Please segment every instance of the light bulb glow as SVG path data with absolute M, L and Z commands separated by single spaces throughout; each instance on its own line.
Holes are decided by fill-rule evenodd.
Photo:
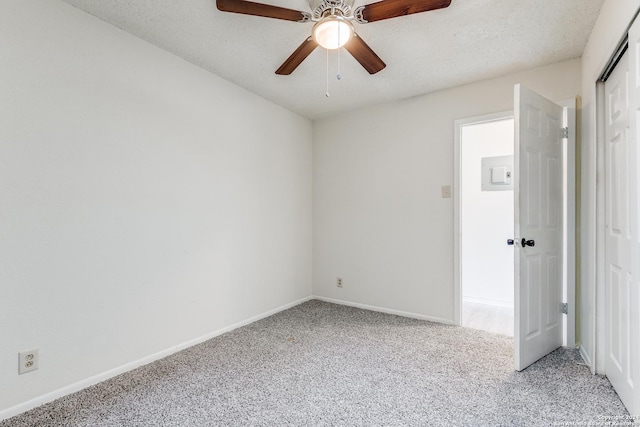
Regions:
M 316 24 L 313 29 L 313 39 L 322 47 L 330 50 L 337 49 L 345 45 L 351 38 L 354 32 L 351 23 L 339 16 L 332 15 L 325 18 Z

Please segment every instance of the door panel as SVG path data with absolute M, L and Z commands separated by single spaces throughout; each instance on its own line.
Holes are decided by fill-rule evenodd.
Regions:
M 562 345 L 562 325 L 561 311 L 563 272 L 562 266 L 563 252 L 562 198 L 563 194 L 562 128 L 563 110 L 560 106 L 517 84 L 515 91 L 515 154 L 514 165 L 515 235 L 517 239 L 534 240 L 534 246 L 517 245 L 515 261 L 515 364 L 516 370 L 522 370 L 540 358 Z
M 524 208 L 521 213 L 521 217 L 524 221 L 523 223 L 527 229 L 537 229 L 540 224 L 540 211 L 538 208 L 540 205 L 540 179 L 531 179 L 526 181 L 526 192 L 529 196 L 521 201 Z M 528 146 L 524 151 L 525 158 L 523 163 L 525 167 L 524 174 L 530 177 L 541 177 L 540 154 L 538 151 L 532 152 Z
M 546 167 L 547 171 L 547 199 L 546 206 L 549 208 L 544 212 L 546 221 L 545 224 L 545 228 L 555 230 L 561 228 L 562 208 L 553 205 L 562 198 L 562 189 L 557 187 L 556 182 L 562 182 L 561 159 L 556 157 L 547 157 L 547 163 Z
M 558 256 L 549 256 L 547 259 L 547 264 L 548 268 L 547 271 L 548 277 L 546 281 L 549 287 L 547 294 L 548 295 L 547 306 L 552 307 L 557 306 L 557 310 L 552 309 L 547 311 L 547 329 L 562 328 L 561 319 L 561 308 L 558 303 L 562 300 L 562 288 L 561 283 L 554 279 L 561 275 L 561 262 Z
M 540 283 L 541 269 L 541 260 L 539 256 L 531 256 L 524 265 L 526 272 L 524 275 L 525 280 L 523 284 L 523 288 L 527 297 L 527 301 L 531 303 L 525 307 L 526 313 L 524 317 L 527 321 L 526 325 L 526 340 L 533 339 L 541 334 L 541 326 L 540 311 L 538 308 L 540 304 L 540 286 L 536 285 Z

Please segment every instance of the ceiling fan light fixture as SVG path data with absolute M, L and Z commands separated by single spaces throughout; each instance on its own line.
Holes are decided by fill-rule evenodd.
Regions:
M 323 48 L 331 50 L 343 47 L 354 35 L 354 30 L 352 25 L 348 20 L 341 16 L 337 15 L 330 15 L 317 22 L 313 29 L 313 39 Z

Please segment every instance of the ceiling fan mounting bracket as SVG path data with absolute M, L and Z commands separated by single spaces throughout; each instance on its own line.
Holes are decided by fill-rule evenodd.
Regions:
M 313 19 L 318 21 L 328 14 L 335 14 L 337 12 L 341 13 L 343 17 L 348 17 L 352 16 L 352 8 L 355 0 L 308 0 L 308 3 L 312 11 Z

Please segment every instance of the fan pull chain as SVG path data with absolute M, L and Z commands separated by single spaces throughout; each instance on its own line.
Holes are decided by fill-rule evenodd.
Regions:
M 327 98 L 330 97 L 329 88 L 329 51 L 330 50 L 326 49 L 326 92 L 325 94 Z

